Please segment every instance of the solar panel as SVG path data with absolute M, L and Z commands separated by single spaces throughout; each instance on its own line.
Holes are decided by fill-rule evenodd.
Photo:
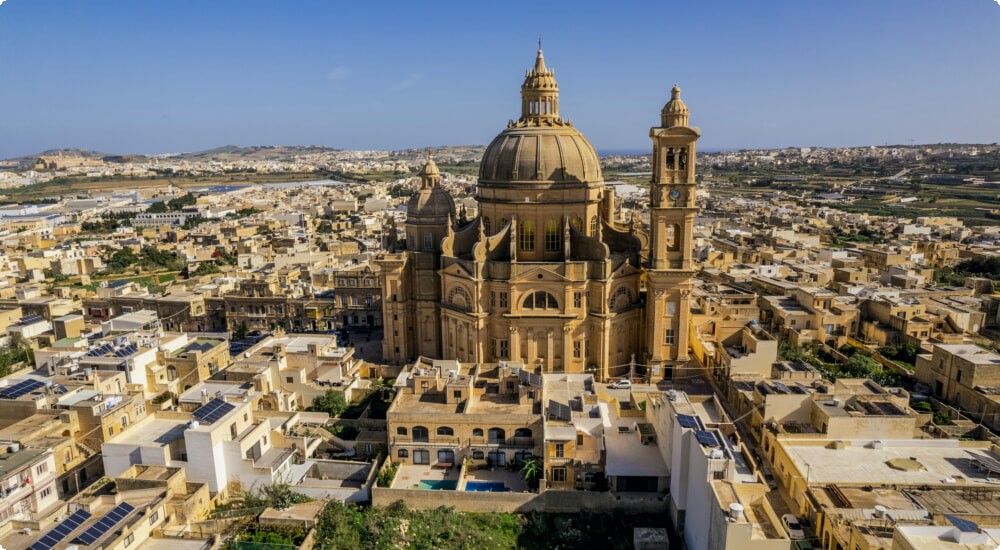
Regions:
M 956 528 L 963 532 L 972 533 L 979 533 L 979 526 L 975 523 L 946 513 L 945 516 Z
M 111 510 L 83 533 L 75 538 L 73 542 L 78 544 L 91 545 L 107 533 L 118 524 L 124 520 L 135 508 L 126 502 L 122 502 Z
M 773 382 L 774 387 L 780 392 L 784 394 L 790 394 L 792 393 L 790 389 L 782 383 L 780 382 L 774 381 L 776 382 Z
M 73 531 L 89 519 L 91 515 L 87 510 L 77 510 L 65 520 L 47 533 L 37 541 L 29 547 L 29 550 L 49 550 L 53 548 L 64 539 Z
M 683 428 L 695 429 L 700 428 L 696 417 L 691 415 L 679 414 L 677 416 L 678 421 Z
M 86 356 L 97 357 L 104 356 L 114 351 L 114 349 L 112 345 L 105 343 L 100 346 L 88 352 Z
M 15 325 L 25 325 L 35 323 L 44 320 L 44 318 L 40 316 L 36 315 L 29 315 L 21 318 Z
M 554 416 L 562 420 L 569 421 L 572 419 L 572 415 L 570 407 L 564 404 L 553 401 L 550 401 L 549 406 L 549 414 Z
M 200 421 L 210 424 L 218 420 L 236 407 L 220 398 L 215 398 L 198 408 L 192 413 L 194 417 Z
M 695 435 L 700 444 L 707 447 L 716 447 L 720 446 L 719 442 L 715 435 L 711 432 L 700 430 L 695 430 Z
M 10 399 L 15 399 L 45 386 L 45 383 L 32 379 L 28 379 L 0 390 L 0 397 Z
M 115 351 L 115 357 L 127 357 L 133 354 L 139 350 L 134 344 L 129 344 Z

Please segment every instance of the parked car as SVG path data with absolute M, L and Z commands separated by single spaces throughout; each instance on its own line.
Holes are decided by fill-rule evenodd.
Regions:
M 608 388 L 615 389 L 631 389 L 632 385 L 631 381 L 626 379 L 622 379 L 614 382 Z
M 797 517 L 792 514 L 784 514 L 781 519 L 783 524 L 787 531 L 791 540 L 800 540 L 805 538 L 805 534 Z

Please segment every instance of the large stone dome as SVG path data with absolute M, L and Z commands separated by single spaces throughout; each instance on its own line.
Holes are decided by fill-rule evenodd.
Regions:
M 545 66 L 543 54 L 539 49 L 533 69 L 527 70 L 521 89 L 521 117 L 498 135 L 486 149 L 480 168 L 479 181 L 487 185 L 514 182 L 533 183 L 566 183 L 599 182 L 601 178 L 599 159 L 593 147 L 585 137 L 567 121 L 559 117 L 559 88 L 552 70 Z
M 479 179 L 486 182 L 593 182 L 601 179 L 600 163 L 593 146 L 579 131 L 569 125 L 537 126 L 522 126 L 516 125 L 501 132 L 486 149 L 481 165 Z

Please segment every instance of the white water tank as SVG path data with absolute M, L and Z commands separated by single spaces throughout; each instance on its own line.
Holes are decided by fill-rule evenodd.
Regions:
M 733 503 L 729 505 L 729 516 L 732 521 L 740 521 L 743 519 L 744 507 L 741 503 Z
M 194 419 L 192 419 L 189 423 L 189 428 L 194 429 L 198 428 L 200 424 L 198 420 Z
M 887 508 L 882 505 L 876 505 L 874 508 L 874 516 L 877 518 L 884 518 L 886 514 Z
M 676 390 L 672 389 L 667 392 L 667 393 L 669 401 L 673 402 L 677 400 L 678 396 L 678 392 Z

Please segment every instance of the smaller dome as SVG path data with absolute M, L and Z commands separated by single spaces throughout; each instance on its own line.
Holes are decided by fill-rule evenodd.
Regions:
M 671 91 L 671 98 L 662 109 L 661 116 L 662 126 L 667 128 L 675 126 L 687 126 L 689 118 L 689 109 L 680 97 L 681 93 L 681 88 L 675 84 Z
M 424 176 L 440 176 L 441 173 L 438 167 L 432 158 L 428 157 L 427 161 L 422 170 L 421 174 Z
M 408 202 L 407 221 L 427 221 L 432 223 L 446 220 L 450 216 L 454 217 L 456 208 L 453 198 L 446 190 L 440 187 L 423 187 L 411 196 Z

